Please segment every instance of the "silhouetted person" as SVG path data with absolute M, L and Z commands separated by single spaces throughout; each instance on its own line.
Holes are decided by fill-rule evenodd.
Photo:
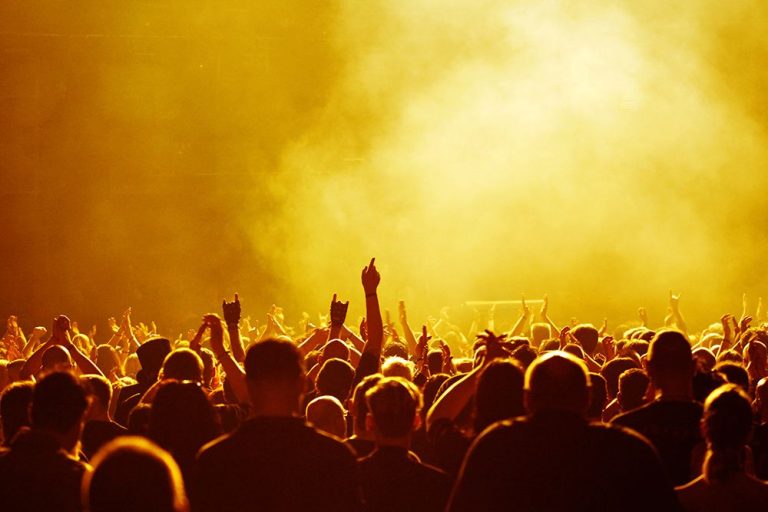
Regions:
M 2 432 L 3 446 L 7 447 L 22 427 L 27 427 L 30 425 L 29 408 L 32 401 L 34 386 L 33 381 L 17 381 L 5 388 L 0 396 L 0 418 L 2 421 Z
M 221 434 L 221 428 L 218 414 L 203 390 L 199 382 L 187 381 L 163 380 L 159 385 L 150 410 L 149 438 L 171 454 L 181 470 L 185 483 L 189 483 L 196 456 L 201 448 Z
M 88 402 L 84 391 L 75 377 L 69 373 L 53 372 L 41 379 L 35 386 L 31 408 L 31 429 L 19 431 L 9 448 L 0 452 L 0 498 L 3 510 L 18 512 L 33 511 L 80 511 L 80 491 L 81 480 L 87 466 L 72 456 L 78 443 Z
M 330 510 L 338 511 L 357 510 L 361 508 L 359 485 L 356 462 L 350 449 L 334 438 L 321 433 L 309 426 L 299 417 L 301 399 L 307 382 L 301 354 L 293 343 L 271 339 L 256 343 L 249 348 L 245 361 L 246 378 L 252 405 L 252 417 L 235 431 L 204 447 L 198 457 L 195 485 L 191 492 L 194 511 L 205 511 L 281 510 L 285 511 Z M 213 337 L 218 327 L 214 325 L 211 329 Z
M 692 399 L 693 391 L 692 382 L 695 366 L 691 353 L 690 344 L 680 331 L 669 331 L 658 332 L 651 342 L 648 353 L 647 364 L 648 375 L 656 391 L 655 400 L 641 407 L 615 417 L 612 422 L 632 429 L 646 437 L 658 451 L 674 485 L 681 485 L 691 480 L 698 472 L 698 468 L 691 468 L 693 450 L 701 440 L 700 425 L 702 405 Z
M 502 510 L 529 511 L 621 511 L 674 510 L 676 506 L 675 496 L 656 453 L 643 439 L 626 430 L 602 424 L 588 423 L 586 413 L 590 397 L 588 372 L 584 363 L 570 354 L 554 350 L 536 360 L 526 371 L 526 400 L 529 416 L 497 423 L 478 437 L 468 453 L 453 492 L 448 511 L 479 511 Z
M 747 472 L 748 453 L 746 445 L 752 429 L 753 416 L 748 395 L 737 385 L 729 384 L 719 388 L 708 397 L 702 422 L 702 431 L 707 443 L 707 453 L 700 476 L 688 484 L 677 489 L 679 499 L 685 511 L 718 512 L 742 511 L 749 512 L 765 509 L 768 504 L 768 483 L 759 480 Z
M 376 449 L 372 454 L 359 460 L 360 473 L 366 510 L 373 512 L 400 511 L 436 512 L 444 509 L 450 488 L 449 478 L 443 471 L 416 461 L 409 453 L 412 433 L 419 426 L 420 420 L 421 395 L 415 385 L 399 377 L 382 379 L 365 394 L 370 412 L 367 420 L 376 440 Z
M 346 438 L 346 421 L 345 417 L 346 413 L 340 401 L 333 396 L 323 395 L 313 400 L 307 405 L 305 414 L 307 423 L 313 426 L 323 432 L 334 436 L 342 440 Z
M 82 496 L 84 507 L 89 512 L 187 512 L 189 509 L 179 468 L 171 456 L 159 447 L 144 438 L 125 436 L 108 443 L 93 460 L 93 469 L 84 478 Z
M 141 367 L 137 375 L 137 384 L 121 388 L 114 420 L 124 426 L 128 426 L 128 418 L 132 409 L 138 404 L 143 394 L 156 382 L 164 360 L 171 351 L 170 341 L 166 338 L 156 337 L 145 341 L 136 351 Z
M 86 416 L 86 422 L 83 428 L 82 437 L 82 450 L 86 457 L 90 460 L 103 445 L 121 435 L 126 435 L 128 430 L 110 419 L 109 406 L 112 396 L 112 388 L 108 379 L 102 376 L 88 375 L 81 377 L 81 384 L 90 398 L 90 404 Z

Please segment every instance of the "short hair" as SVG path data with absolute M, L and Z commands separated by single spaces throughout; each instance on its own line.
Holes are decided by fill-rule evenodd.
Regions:
M 532 345 L 533 344 L 537 346 L 540 345 L 542 341 L 549 339 L 551 336 L 551 328 L 549 324 L 545 323 L 533 323 L 530 328 L 531 332 Z
M 606 405 L 608 397 L 606 379 L 598 373 L 593 372 L 589 372 L 589 376 L 591 385 L 590 390 L 590 399 L 587 411 L 587 418 L 595 420 L 601 420 L 603 411 Z
M 112 387 L 108 379 L 101 375 L 83 375 L 80 379 L 81 384 L 86 392 L 87 395 L 95 397 L 104 408 L 109 409 L 113 392 Z
M 711 371 L 714 367 L 717 362 L 715 355 L 713 354 L 711 350 L 702 346 L 700 346 L 692 350 L 692 356 L 697 364 L 698 368 L 705 371 Z
M 589 391 L 590 383 L 588 371 L 584 362 L 572 355 L 562 351 L 552 351 L 540 357 L 531 364 L 526 373 L 525 380 L 525 388 L 527 392 L 527 404 L 530 412 L 535 412 L 539 410 L 563 410 L 579 412 L 585 412 L 589 399 Z
M 733 349 L 728 349 L 719 353 L 716 359 L 717 363 L 731 361 L 729 362 L 742 363 L 743 361 L 743 356 L 737 351 Z
M 398 438 L 406 436 L 412 431 L 415 417 L 422 405 L 422 397 L 418 389 L 413 383 L 399 377 L 384 377 L 366 393 L 366 400 L 378 432 L 385 438 Z
M 407 380 L 412 381 L 414 372 L 414 363 L 398 356 L 386 358 L 382 365 L 382 374 L 386 377 L 400 377 Z
M 524 369 L 528 367 L 538 356 L 537 352 L 534 348 L 529 345 L 521 345 L 513 351 L 511 355 L 513 359 L 519 362 Z
M 330 359 L 325 361 L 317 375 L 316 384 L 316 389 L 320 395 L 328 395 L 333 396 L 343 402 L 347 400 L 351 391 L 354 379 L 354 369 L 349 362 L 339 359 Z
M 407 347 L 403 344 L 399 342 L 390 342 L 384 346 L 382 351 L 382 355 L 385 359 L 391 357 L 400 357 L 406 360 L 409 356 Z
M 83 479 L 82 488 L 82 499 L 88 512 L 126 512 L 138 510 L 150 510 L 160 512 L 181 512 L 188 509 L 182 477 L 178 465 L 168 453 L 153 443 L 141 437 L 126 436 L 111 441 L 100 450 L 93 459 L 93 472 L 87 472 Z
M 657 333 L 652 340 L 650 344 L 647 356 L 647 363 L 652 377 L 656 374 L 660 374 L 666 376 L 687 376 L 686 372 L 692 371 L 693 367 L 692 353 L 690 344 L 685 336 L 682 332 L 675 330 L 665 330 Z
M 302 378 L 305 372 L 302 355 L 292 342 L 271 338 L 252 344 L 247 351 L 245 361 L 246 378 L 251 382 L 277 382 L 296 381 Z
M 619 378 L 621 374 L 630 369 L 636 368 L 640 367 L 635 360 L 627 357 L 620 357 L 608 361 L 600 370 L 600 374 L 606 379 L 606 388 L 608 393 L 608 397 L 612 399 L 616 397 L 619 389 Z
M 122 369 L 119 357 L 115 348 L 108 344 L 101 344 L 96 347 L 96 356 L 95 363 L 104 375 L 109 375 L 112 370 L 116 369 L 119 376 L 123 376 L 123 369 Z
M 553 339 L 545 340 L 539 345 L 538 352 L 540 354 L 551 351 L 559 350 L 560 344 L 559 340 Z
M 341 339 L 334 339 L 327 342 L 322 348 L 322 354 L 323 360 L 327 360 L 335 358 L 347 361 L 350 356 L 350 351 L 348 346 Z
M 475 396 L 475 432 L 479 433 L 491 424 L 497 421 L 522 415 L 525 411 L 523 395 L 524 371 L 519 362 L 509 358 L 493 360 L 481 370 L 478 378 Z
M 599 332 L 592 324 L 579 324 L 570 331 L 571 335 L 577 340 L 587 354 L 588 355 L 592 355 L 597 347 L 599 336 Z
M 443 383 L 450 378 L 450 375 L 446 373 L 438 373 L 430 376 L 427 380 L 422 389 L 423 401 L 423 406 L 422 413 L 424 416 L 434 402 Z
M 729 383 L 741 386 L 745 391 L 749 391 L 749 375 L 746 369 L 738 363 L 727 361 L 716 364 L 713 370 L 725 376 L 726 379 Z
M 622 411 L 627 411 L 639 407 L 645 402 L 645 398 L 650 380 L 645 371 L 639 368 L 631 368 L 620 374 L 618 381 L 618 401 Z
M 703 433 L 708 443 L 713 449 L 718 450 L 733 448 L 740 448 L 748 442 L 752 430 L 753 414 L 749 398 L 745 391 L 738 386 L 731 384 L 726 384 L 718 388 L 710 394 L 705 403 L 702 423 L 703 427 Z
M 127 428 L 130 435 L 137 435 L 149 438 L 150 426 L 150 422 L 152 410 L 152 406 L 147 403 L 139 403 L 129 412 Z
M 625 349 L 630 350 L 634 352 L 640 356 L 646 355 L 649 347 L 649 342 L 645 340 L 633 339 L 627 342 L 624 346 Z
M 585 360 L 585 353 L 583 349 L 579 344 L 573 343 L 569 343 L 564 346 L 562 350 L 580 359 Z
M 443 368 L 443 354 L 442 350 L 437 349 L 433 349 L 428 352 L 426 358 L 427 365 L 430 374 L 436 374 L 441 372 Z
M 199 355 L 190 349 L 186 348 L 179 348 L 170 352 L 165 358 L 163 362 L 161 372 L 164 379 L 189 380 L 191 381 L 202 382 L 203 376 L 203 362 Z
M 63 434 L 81 422 L 88 405 L 85 391 L 73 375 L 66 372 L 52 372 L 37 382 L 34 388 L 31 410 L 31 423 L 34 428 L 46 429 Z
M 3 390 L 0 396 L 0 418 L 2 421 L 2 426 L 4 443 L 8 445 L 12 439 L 22 427 L 30 425 L 29 412 L 29 408 L 32 401 L 34 390 L 34 383 L 31 381 L 18 381 L 11 384 Z
M 342 439 L 346 438 L 346 432 L 345 411 L 343 405 L 336 397 L 330 396 L 321 396 L 312 400 L 307 406 L 305 412 L 306 420 L 318 429 L 329 434 L 336 436 Z
M 365 398 L 365 393 L 383 378 L 382 374 L 376 374 L 368 375 L 359 382 L 355 388 L 353 395 L 353 410 L 354 422 L 358 429 L 363 429 L 365 424 L 365 419 L 369 411 L 367 402 Z

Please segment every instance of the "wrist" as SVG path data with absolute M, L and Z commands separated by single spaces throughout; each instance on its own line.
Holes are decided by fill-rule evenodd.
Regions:
M 376 297 L 377 295 L 377 291 L 375 290 L 371 291 L 366 291 L 365 295 L 366 297 L 367 298 L 372 297 Z

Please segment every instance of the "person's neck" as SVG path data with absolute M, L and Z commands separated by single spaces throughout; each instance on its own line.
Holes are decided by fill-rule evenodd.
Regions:
M 690 401 L 693 397 L 691 386 L 687 384 L 681 384 L 676 383 L 672 384 L 667 384 L 658 388 L 657 387 L 656 399 L 659 400 L 682 401 Z
M 393 447 L 402 448 L 409 451 L 411 444 L 411 438 L 410 436 L 411 435 L 399 438 L 383 438 L 377 435 L 375 440 L 377 448 L 384 447 Z
M 252 417 L 293 417 L 298 415 L 298 410 L 297 406 L 281 401 L 262 401 L 255 402 L 257 401 L 252 402 L 251 413 Z
M 375 441 L 375 437 L 373 433 L 362 428 L 359 428 L 356 424 L 353 427 L 353 434 L 358 438 L 364 440 L 371 441 Z

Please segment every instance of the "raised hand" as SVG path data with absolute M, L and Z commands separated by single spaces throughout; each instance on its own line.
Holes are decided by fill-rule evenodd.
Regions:
M 343 302 L 337 300 L 337 294 L 334 293 L 330 305 L 330 317 L 332 326 L 339 326 L 343 325 L 346 319 L 349 303 L 349 301 Z
M 55 344 L 67 345 L 69 341 L 68 334 L 70 327 L 70 319 L 64 315 L 59 315 L 58 317 L 54 318 L 52 328 L 52 334 L 51 336 Z
M 525 318 L 528 318 L 530 314 L 530 309 L 525 300 L 525 296 L 522 296 L 521 301 L 521 316 Z
M 192 339 L 190 341 L 189 348 L 194 351 L 198 353 L 201 349 L 201 344 L 203 336 L 208 326 L 207 322 L 203 318 L 203 322 Z
M 107 321 L 108 321 L 108 323 L 109 327 L 113 334 L 117 333 L 120 329 L 120 327 L 117 323 L 114 317 L 109 317 Z
M 38 326 L 33 328 L 30 338 L 39 339 L 41 338 L 48 332 L 46 328 L 42 326 Z
M 489 363 L 494 359 L 499 358 L 504 358 L 509 356 L 509 353 L 502 347 L 502 343 L 506 340 L 506 335 L 497 335 L 493 332 L 487 329 L 482 333 L 478 334 L 477 338 L 484 342 L 486 349 L 485 358 L 483 362 L 483 366 Z
M 640 319 L 641 323 L 643 327 L 647 327 L 648 323 L 648 318 L 646 309 L 644 307 L 640 307 L 638 310 L 638 315 Z
M 679 311 L 679 306 L 681 294 L 674 295 L 671 289 L 669 292 L 669 308 L 670 306 L 672 312 L 674 313 Z
M 238 295 L 236 292 L 234 295 L 234 301 L 228 303 L 225 298 L 222 302 L 222 307 L 224 319 L 228 326 L 238 326 L 241 316 L 241 306 Z
M 421 361 L 426 359 L 428 348 L 428 342 L 433 338 L 427 334 L 427 329 L 426 325 L 422 325 L 422 333 L 418 340 L 417 347 L 417 360 Z
M 407 315 L 406 306 L 404 300 L 399 300 L 398 302 L 398 306 L 399 320 L 402 324 L 407 323 Z
M 548 295 L 545 294 L 543 298 L 542 304 L 539 313 L 540 317 L 542 321 L 546 321 L 548 317 Z
M 613 336 L 606 336 L 602 338 L 601 342 L 605 356 L 606 356 L 606 360 L 612 360 L 615 356 L 615 347 L 614 340 Z
M 218 360 L 225 351 L 223 340 L 223 329 L 221 320 L 216 314 L 208 314 L 203 317 L 203 325 L 210 330 L 210 341 L 212 350 Z
M 377 288 L 380 282 L 380 275 L 375 265 L 375 258 L 372 258 L 368 266 L 364 267 L 362 271 L 361 280 L 366 296 L 375 295 L 377 291 Z

